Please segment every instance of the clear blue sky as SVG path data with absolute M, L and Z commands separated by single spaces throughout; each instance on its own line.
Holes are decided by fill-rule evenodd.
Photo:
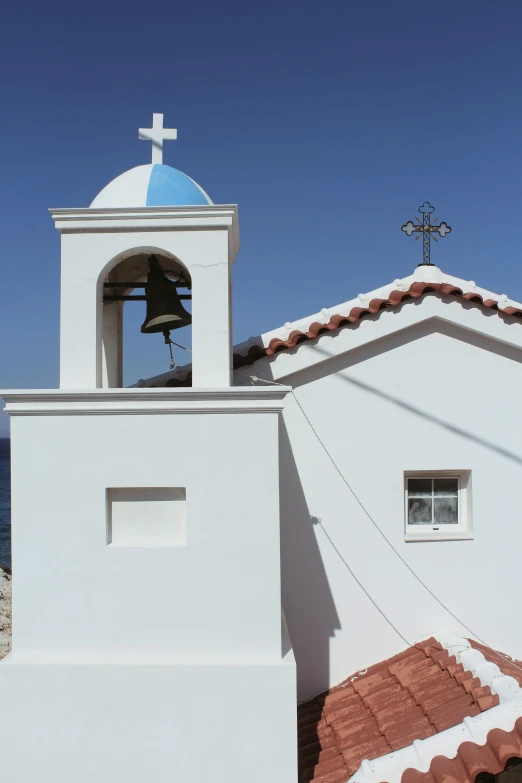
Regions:
M 420 243 L 404 237 L 399 228 L 426 198 L 437 206 L 437 214 L 454 228 L 452 235 L 433 247 L 434 259 L 443 269 L 520 300 L 522 296 L 520 236 L 522 153 L 522 5 L 519 0 L 443 0 L 437 3 L 379 0 L 300 2 L 290 0 L 133 3 L 110 0 L 73 4 L 33 1 L 7 4 L 2 12 L 0 145 L 2 246 L 0 293 L 0 388 L 58 386 L 59 242 L 47 208 L 86 206 L 106 183 L 122 171 L 150 160 L 150 144 L 138 140 L 137 127 L 150 125 L 152 111 L 164 113 L 166 126 L 178 128 L 178 141 L 166 144 L 165 161 L 195 178 L 217 203 L 238 203 L 242 244 L 234 277 L 234 336 L 237 341 L 342 301 L 411 272 L 419 261 Z M 126 382 L 167 369 L 162 341 L 137 335 L 143 312 L 137 308 L 126 324 Z M 7 417 L 0 413 L 0 432 L 7 432 Z

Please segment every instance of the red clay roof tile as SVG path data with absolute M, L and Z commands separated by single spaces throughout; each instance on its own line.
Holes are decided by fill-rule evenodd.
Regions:
M 480 708 L 474 704 L 462 706 L 457 709 L 442 713 L 435 718 L 433 718 L 433 723 L 438 733 L 462 723 L 465 717 L 474 717 L 480 713 Z
M 352 723 L 354 720 L 361 721 L 367 717 L 371 717 L 371 713 L 369 709 L 365 709 L 364 705 L 352 705 L 344 709 L 328 715 L 326 719 L 329 725 L 333 723 L 338 727 L 343 726 L 347 723 Z
M 462 685 L 466 691 L 470 691 L 473 689 L 481 686 L 480 679 L 476 677 L 473 677 L 472 672 L 466 671 L 462 673 L 456 673 L 454 677 L 457 683 Z
M 347 778 L 347 772 L 346 768 L 323 774 L 316 778 L 314 778 L 315 783 L 343 783 Z
M 391 725 L 402 719 L 403 716 L 411 710 L 417 707 L 416 703 L 410 696 L 408 699 L 387 708 L 388 709 L 380 710 L 375 712 L 375 718 L 382 733 Z
M 372 741 L 366 742 L 348 750 L 343 751 L 342 755 L 345 761 L 349 777 L 354 774 L 360 765 L 361 759 L 374 759 L 389 752 L 390 748 L 387 741 L 384 737 L 380 737 Z
M 471 639 L 469 639 L 471 646 L 483 653 L 487 660 L 497 664 L 502 674 L 513 677 L 522 687 L 522 661 L 506 656 L 491 649 L 482 644 Z
M 249 365 L 262 358 L 290 349 L 303 342 L 315 339 L 321 334 L 352 325 L 368 315 L 374 315 L 383 310 L 399 306 L 405 302 L 414 300 L 427 294 L 451 296 L 463 303 L 471 303 L 481 307 L 497 311 L 499 315 L 505 315 L 522 319 L 522 309 L 511 306 L 501 307 L 497 301 L 492 299 L 483 300 L 482 296 L 475 292 L 465 292 L 460 288 L 448 283 L 432 283 L 416 281 L 405 291 L 392 291 L 386 299 L 372 299 L 367 307 L 353 307 L 347 315 L 336 314 L 331 316 L 327 323 L 314 322 L 304 331 L 296 329 L 291 332 L 286 339 L 273 338 L 267 347 L 256 345 L 250 347 L 246 355 L 234 354 L 233 359 L 233 365 L 234 369 Z M 166 385 L 187 385 L 185 381 L 171 379 Z M 436 644 L 435 640 L 431 639 L 425 643 Z
M 461 723 L 465 717 L 473 717 L 499 704 L 498 696 L 491 693 L 489 686 L 483 686 L 434 639 L 430 638 L 363 672 L 358 672 L 340 685 L 298 707 L 300 783 L 345 783 L 357 770 L 364 759 L 374 759 L 410 745 L 417 739 L 424 739 Z M 498 730 L 489 733 L 487 748 L 480 748 L 472 743 L 464 743 L 459 750 L 459 760 L 434 759 L 427 774 L 409 769 L 403 774 L 402 783 L 440 783 L 449 770 L 455 783 L 470 783 L 469 770 L 497 772 L 504 768 L 507 746 L 510 756 L 522 756 L 522 717 L 517 723 L 517 730 L 509 734 Z M 473 642 L 473 646 L 478 648 L 506 674 L 517 672 L 517 679 L 522 679 L 522 671 L 516 668 L 520 662 L 511 663 L 488 649 Z M 421 284 L 416 284 L 413 293 L 420 290 Z M 378 307 L 372 301 L 369 307 Z
M 419 703 L 426 714 L 429 714 L 431 710 L 434 710 L 448 703 L 453 696 L 455 699 L 461 696 L 463 692 L 461 688 L 454 683 L 447 683 L 451 686 L 435 693 L 428 695 L 425 693 L 420 697 L 418 699 Z
M 425 773 L 412 769 L 406 770 L 402 776 L 402 783 L 444 783 L 444 781 L 455 781 L 455 783 L 473 783 L 479 773 L 486 772 L 497 774 L 504 770 L 507 762 L 513 758 L 522 758 L 522 717 L 516 721 L 513 732 L 508 732 L 498 729 L 494 729 L 488 733 L 486 744 L 481 746 L 471 742 L 465 742 L 460 746 L 456 758 L 450 759 L 440 756 L 435 757 L 430 765 L 430 769 Z
M 349 684 L 342 684 L 326 696 L 324 702 L 326 706 L 338 700 L 346 697 L 349 695 L 354 695 L 355 693 L 354 689 L 352 685 L 348 683 Z M 310 702 L 305 703 L 310 705 Z
M 419 733 L 430 726 L 430 722 L 419 707 L 417 710 L 413 710 L 410 717 L 396 723 L 384 732 L 386 739 L 391 743 L 399 740 L 414 733 Z
M 338 755 L 334 758 L 321 762 L 315 766 L 314 771 L 314 777 L 317 778 L 328 773 L 341 769 L 346 773 L 346 766 L 343 757 Z
M 475 702 L 482 712 L 492 708 L 499 705 L 499 696 L 496 694 L 490 694 L 484 696 L 480 698 L 475 698 Z
M 428 724 L 428 725 L 422 728 L 418 728 L 410 733 L 390 742 L 391 748 L 392 751 L 396 751 L 408 746 L 411 745 L 414 740 L 420 740 L 425 739 L 437 733 L 434 727 Z
M 330 702 L 326 701 L 323 710 L 323 714 L 326 715 L 360 704 L 361 697 L 359 695 L 352 692 L 344 696 L 342 691 L 340 691 L 341 696 L 335 700 Z

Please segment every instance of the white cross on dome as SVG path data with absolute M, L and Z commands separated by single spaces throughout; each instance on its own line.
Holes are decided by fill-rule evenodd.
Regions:
M 163 144 L 164 140 L 177 140 L 177 129 L 173 129 L 163 128 L 163 114 L 159 114 L 153 113 L 153 117 L 152 128 L 147 129 L 143 128 L 139 128 L 139 138 L 143 140 L 148 140 L 152 142 L 152 164 L 161 164 L 163 161 Z

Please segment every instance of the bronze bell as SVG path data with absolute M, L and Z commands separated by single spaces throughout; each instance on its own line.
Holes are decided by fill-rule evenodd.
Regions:
M 152 255 L 149 259 L 149 272 L 147 278 L 147 286 L 145 291 L 146 299 L 146 317 L 140 331 L 147 334 L 163 332 L 184 327 L 191 324 L 191 314 L 184 309 L 177 291 L 176 285 L 168 279 L 156 256 Z

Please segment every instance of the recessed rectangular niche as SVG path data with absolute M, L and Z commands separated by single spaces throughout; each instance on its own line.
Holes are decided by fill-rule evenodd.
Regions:
M 186 488 L 152 488 L 107 488 L 107 544 L 116 547 L 175 547 L 186 546 Z

